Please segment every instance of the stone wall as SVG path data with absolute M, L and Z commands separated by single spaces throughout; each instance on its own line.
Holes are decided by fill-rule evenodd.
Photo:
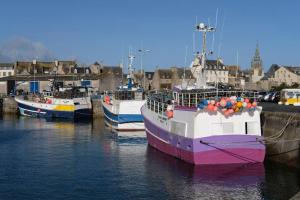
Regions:
M 3 102 L 2 109 L 3 113 L 8 114 L 16 114 L 17 112 L 17 104 L 13 97 L 6 97 L 8 98 L 3 98 Z
M 300 113 L 276 112 L 270 112 L 264 111 L 261 115 L 261 122 L 263 134 L 267 141 L 266 145 L 267 149 L 267 154 L 266 159 L 270 159 L 279 162 L 295 166 L 299 166 L 300 158 L 299 151 L 300 153 Z M 270 139 L 275 137 L 278 139 Z
M 7 93 L 7 82 L 0 82 L 0 95 L 6 95 Z
M 94 117 L 103 117 L 104 115 L 103 109 L 102 106 L 101 99 L 92 99 L 93 116 Z

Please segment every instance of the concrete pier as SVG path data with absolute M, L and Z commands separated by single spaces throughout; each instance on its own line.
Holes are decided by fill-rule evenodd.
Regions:
M 269 159 L 278 162 L 286 164 L 292 166 L 300 168 L 300 157 L 299 153 L 300 149 L 300 112 L 278 112 L 274 111 L 263 111 L 261 115 L 261 123 L 262 127 L 263 135 L 266 141 L 267 153 L 266 159 Z
M 93 115 L 94 119 L 96 117 L 102 117 L 104 116 L 103 109 L 101 103 L 101 99 L 92 99 L 92 103 Z
M 297 194 L 293 196 L 290 200 L 299 200 L 300 198 L 300 192 L 297 193 Z
M 7 98 L 2 98 L 1 103 L 2 103 L 1 108 L 2 106 L 2 113 L 7 114 L 17 114 L 17 104 L 13 97 L 5 97 Z

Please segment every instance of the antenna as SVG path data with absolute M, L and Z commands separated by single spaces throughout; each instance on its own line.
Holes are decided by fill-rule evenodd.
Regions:
M 122 49 L 122 52 L 121 65 L 121 76 L 122 74 L 121 81 L 121 86 L 123 90 L 123 80 L 124 82 L 123 78 L 124 74 L 123 70 L 124 66 L 124 53 Z
M 187 59 L 187 55 L 188 47 L 186 46 L 185 50 L 185 54 L 184 67 L 184 73 L 183 76 L 184 74 L 184 79 L 186 79 L 186 71 Z
M 182 88 L 187 88 L 186 77 L 186 72 L 187 60 L 188 46 L 186 46 L 185 49 L 185 53 L 184 66 L 183 73 L 183 77 L 181 85 Z
M 236 72 L 236 77 L 235 77 L 237 81 L 238 68 L 239 60 L 239 55 L 238 50 L 236 56 L 237 61 Z
M 213 31 L 212 39 L 212 43 L 211 52 L 214 52 L 214 46 L 215 40 L 214 33 Z M 218 7 L 216 11 L 216 15 L 215 20 L 216 18 L 215 25 L 215 29 L 217 29 L 218 15 Z
M 193 32 L 193 54 L 196 55 L 195 44 L 195 32 Z
M 146 52 L 147 53 L 152 51 L 148 49 L 144 49 L 142 48 L 137 51 L 140 52 L 141 66 L 141 87 L 142 85 L 142 78 L 143 80 L 143 87 L 145 90 L 145 81 L 146 77 L 145 70 L 143 68 L 143 56 Z
M 195 42 L 196 44 L 195 30 L 193 33 L 193 54 L 196 55 L 197 55 L 196 47 Z M 195 20 L 195 25 L 197 28 L 198 22 L 197 16 L 196 15 Z
M 220 41 L 218 51 L 218 57 L 220 57 L 221 47 L 222 47 L 223 33 L 224 26 L 225 22 L 226 16 L 224 16 L 221 27 L 220 36 Z

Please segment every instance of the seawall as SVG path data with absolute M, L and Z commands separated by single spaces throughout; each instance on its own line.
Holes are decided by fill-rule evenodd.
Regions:
M 290 112 L 278 112 L 275 110 L 273 111 L 263 111 L 261 115 L 261 122 L 263 135 L 266 141 L 267 152 L 266 159 L 269 159 L 278 162 L 297 167 L 300 167 L 299 162 L 300 164 L 300 112 L 293 112 L 293 110 Z
M 104 115 L 103 110 L 101 103 L 101 99 L 92 99 L 92 103 L 93 115 L 94 118 L 101 117 L 105 116 Z
M 6 98 L 1 98 L 0 105 L 1 103 L 1 109 L 0 109 L 3 114 L 17 114 L 17 104 L 13 97 L 4 97 Z

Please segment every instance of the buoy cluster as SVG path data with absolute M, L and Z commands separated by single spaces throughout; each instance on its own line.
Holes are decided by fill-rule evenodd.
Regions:
M 257 103 L 254 99 L 254 101 L 250 101 L 250 100 L 251 99 L 233 96 L 231 97 L 222 98 L 218 98 L 211 100 L 204 99 L 197 105 L 198 110 L 206 110 L 209 112 L 217 112 L 218 110 L 222 112 L 226 117 L 235 113 L 241 112 L 244 110 L 253 111 L 257 108 Z
M 165 113 L 165 115 L 169 118 L 167 119 L 173 118 L 174 113 L 173 112 L 173 107 L 170 105 L 168 105 L 166 110 Z
M 106 95 L 104 99 L 104 101 L 106 104 L 110 104 L 110 96 Z

